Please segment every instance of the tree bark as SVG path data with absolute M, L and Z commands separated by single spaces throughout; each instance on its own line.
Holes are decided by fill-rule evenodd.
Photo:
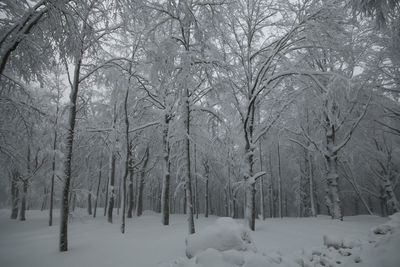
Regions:
M 165 115 L 164 119 L 163 140 L 163 155 L 164 171 L 162 191 L 161 199 L 162 219 L 162 224 L 165 225 L 169 225 L 169 197 L 170 177 L 170 159 L 169 161 L 170 150 L 168 136 L 169 128 L 169 124 L 171 117 L 170 115 L 166 114 Z
M 19 198 L 19 193 L 18 182 L 19 176 L 18 172 L 14 172 L 13 174 L 12 172 L 11 183 L 11 197 L 12 197 L 11 201 L 12 207 L 11 219 L 17 219 L 18 215 L 18 210 L 19 210 L 18 206 Z
M 193 210 L 192 187 L 191 174 L 190 143 L 190 138 L 189 140 L 190 132 L 190 113 L 189 94 L 189 90 L 187 87 L 184 91 L 184 100 L 185 108 L 184 106 L 185 115 L 184 113 L 186 131 L 185 144 L 185 150 L 187 163 L 186 166 L 186 179 L 185 188 L 186 193 L 185 195 L 187 200 L 188 226 L 188 231 L 190 235 L 195 233 Z
M 108 205 L 108 222 L 112 224 L 113 218 L 113 213 L 115 198 L 115 172 L 117 155 L 116 148 L 117 137 L 116 126 L 117 117 L 116 110 L 116 103 L 114 103 L 114 115 L 113 124 L 112 126 L 113 130 L 112 134 L 113 134 L 112 140 L 113 144 L 112 143 L 111 160 L 111 165 L 109 182 L 109 189 L 110 193 Z
M 308 166 L 309 172 L 309 188 L 311 211 L 311 215 L 314 217 L 318 216 L 317 215 L 315 208 L 314 191 L 314 185 L 313 170 L 312 157 L 311 152 L 308 151 L 308 162 L 309 168 Z
M 148 163 L 149 157 L 149 147 L 147 146 L 145 154 L 145 158 L 140 173 L 139 187 L 138 189 L 137 204 L 136 215 L 139 216 L 141 216 L 143 211 L 143 195 L 145 180 L 146 168 Z
M 71 89 L 70 100 L 70 106 L 68 128 L 66 140 L 66 157 L 64 173 L 65 173 L 61 207 L 60 224 L 60 234 L 59 251 L 68 251 L 68 242 L 67 238 L 68 226 L 69 204 L 69 200 L 68 198 L 70 189 L 71 175 L 71 170 L 73 150 L 73 146 L 74 134 L 76 119 L 76 109 L 78 92 L 79 88 L 80 70 L 82 62 L 81 56 L 76 59 L 75 65 L 73 85 Z
M 117 157 L 115 153 L 113 151 L 111 157 L 111 161 L 110 180 L 109 189 L 110 193 L 108 205 L 108 211 L 107 215 L 108 219 L 108 222 L 111 223 L 113 222 L 113 214 L 115 195 L 115 187 L 114 189 L 115 181 L 115 175 L 116 157 Z
M 54 156 L 53 154 L 52 167 L 52 172 L 50 190 L 50 198 L 49 217 L 49 226 L 52 226 L 53 222 L 53 216 L 54 196 L 54 185 L 56 169 L 56 157 L 55 155 L 57 147 L 57 131 L 55 126 L 54 131 L 53 150 Z M 57 122 L 59 106 L 57 102 L 57 108 L 56 112 L 57 116 L 56 120 L 55 125 L 57 125 Z
M 91 189 L 89 189 L 87 201 L 88 203 L 87 209 L 88 213 L 88 215 L 92 215 L 92 202 L 91 191 L 90 193 Z
M 122 217 L 121 232 L 125 234 L 125 218 L 126 214 L 127 196 L 126 184 L 129 171 L 130 153 L 129 132 L 129 122 L 127 106 L 129 93 L 129 84 L 126 91 L 126 92 L 124 104 L 125 120 L 125 126 L 126 150 L 125 171 L 123 179 L 123 202 Z
M 97 213 L 97 208 L 99 196 L 100 187 L 101 183 L 102 169 L 102 156 L 101 154 L 100 163 L 99 170 L 98 183 L 96 193 L 95 201 L 94 205 L 93 218 L 95 218 Z
M 127 218 L 131 218 L 133 217 L 134 201 L 134 184 L 133 186 L 134 180 L 134 172 L 133 163 L 132 159 L 131 159 L 129 171 L 129 205 L 127 214 Z
M 277 150 L 278 158 L 278 214 L 279 218 L 282 218 L 283 214 L 282 213 L 282 186 L 281 169 L 281 162 L 280 153 L 280 149 L 279 138 L 278 140 Z

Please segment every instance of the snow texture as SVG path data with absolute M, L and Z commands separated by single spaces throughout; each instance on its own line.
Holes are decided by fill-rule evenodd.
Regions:
M 176 267 L 198 267 L 202 266 L 207 267 L 221 266 L 240 267 L 266 267 L 283 266 L 320 267 L 324 266 L 335 267 L 341 266 L 386 267 L 396 267 L 400 266 L 400 257 L 397 250 L 400 246 L 400 212 L 390 217 L 390 221 L 371 229 L 372 234 L 364 241 L 340 238 L 332 235 L 323 235 L 323 246 L 309 249 L 303 249 L 291 255 L 284 257 L 279 253 L 258 253 L 253 241 L 248 244 L 252 244 L 252 250 L 244 249 L 240 244 L 238 237 L 242 232 L 243 226 L 231 219 L 224 218 L 220 219 L 212 226 L 207 227 L 204 231 L 188 239 L 196 241 L 187 242 L 187 253 L 189 250 L 191 259 L 180 259 L 179 263 L 175 262 L 163 266 Z M 252 240 L 249 233 L 245 232 L 248 240 Z
M 239 224 L 231 218 L 224 217 L 218 219 L 214 225 L 209 226 L 204 230 L 198 233 L 188 236 L 186 240 L 186 254 L 188 258 L 191 258 L 200 252 L 204 252 L 207 248 L 211 248 L 221 252 L 229 250 L 246 251 L 255 251 L 255 247 L 248 231 L 243 225 Z
M 150 211 L 145 211 L 143 216 L 127 220 L 127 231 L 123 236 L 119 230 L 119 217 L 115 217 L 114 224 L 109 224 L 106 217 L 101 216 L 101 212 L 95 219 L 87 215 L 85 210 L 76 208 L 69 225 L 69 252 L 58 253 L 59 211 L 54 212 L 54 226 L 48 227 L 48 211 L 27 210 L 27 222 L 10 220 L 10 210 L 0 210 L 0 266 L 13 267 L 73 266 L 104 267 L 114 266 L 123 267 L 174 267 L 251 266 L 255 267 L 294 266 L 321 266 L 321 263 L 333 266 L 382 267 L 398 267 L 400 262 L 398 250 L 399 245 L 399 214 L 393 215 L 388 223 L 386 218 L 365 215 L 346 217 L 344 221 L 332 220 L 327 216 L 319 216 L 315 218 L 279 218 L 257 221 L 256 232 L 251 232 L 247 239 L 242 244 L 248 250 L 227 249 L 221 252 L 211 246 L 195 253 L 194 257 L 188 259 L 185 254 L 185 239 L 187 235 L 187 216 L 171 214 L 169 226 L 161 226 L 161 215 Z M 199 235 L 211 228 L 230 228 L 236 239 L 244 228 L 246 233 L 245 220 L 219 219 L 213 215 L 208 218 L 200 216 L 196 223 L 196 230 Z M 330 243 L 334 240 L 347 246 L 338 248 L 323 246 L 323 235 Z M 373 234 L 376 228 L 383 229 L 391 228 L 384 234 Z M 358 246 L 347 247 L 350 241 L 361 244 Z

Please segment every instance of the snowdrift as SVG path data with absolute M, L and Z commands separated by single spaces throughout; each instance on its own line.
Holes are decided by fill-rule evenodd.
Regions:
M 340 239 L 327 235 L 323 236 L 323 246 L 315 248 L 304 249 L 293 254 L 283 257 L 279 252 L 272 254 L 259 253 L 256 247 L 247 228 L 243 225 L 230 218 L 221 218 L 217 220 L 215 224 L 208 227 L 203 231 L 187 237 L 186 242 L 186 254 L 188 258 L 180 258 L 170 263 L 165 263 L 159 266 L 168 267 L 284 267 L 296 267 L 300 266 L 305 267 L 312 267 L 327 266 L 331 267 L 346 266 L 351 267 L 355 266 L 362 267 L 400 267 L 400 254 L 398 250 L 400 247 L 400 213 L 393 214 L 387 223 L 378 226 L 371 229 L 371 233 L 364 241 L 356 240 L 348 240 Z
M 248 230 L 244 226 L 235 222 L 232 218 L 225 217 L 223 218 L 219 218 L 214 225 L 209 226 L 202 232 L 191 235 L 186 238 L 186 257 L 191 258 L 197 254 L 204 251 L 209 248 L 221 252 L 230 250 L 243 251 L 252 251 L 257 252 Z

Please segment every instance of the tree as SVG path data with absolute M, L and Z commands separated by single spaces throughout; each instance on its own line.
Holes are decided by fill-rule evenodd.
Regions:
M 66 151 L 64 173 L 64 185 L 62 195 L 61 218 L 59 250 L 64 251 L 68 250 L 67 232 L 69 208 L 69 198 L 71 178 L 71 165 L 73 153 L 74 130 L 75 130 L 77 110 L 77 101 L 80 84 L 92 74 L 99 69 L 115 59 L 110 60 L 102 63 L 82 74 L 82 65 L 84 61 L 86 52 L 91 49 L 106 35 L 120 26 L 111 27 L 107 24 L 105 28 L 95 28 L 94 25 L 100 20 L 108 19 L 107 17 L 93 16 L 94 12 L 100 7 L 98 1 L 83 1 L 79 4 L 83 14 L 76 17 L 72 17 L 68 16 L 66 19 L 71 27 L 66 33 L 65 37 L 67 37 L 62 44 L 66 51 L 63 51 L 62 56 L 65 60 L 65 63 L 69 78 L 68 63 L 65 58 L 68 52 L 72 54 L 74 68 L 72 77 L 69 81 L 71 88 L 68 127 L 66 138 Z

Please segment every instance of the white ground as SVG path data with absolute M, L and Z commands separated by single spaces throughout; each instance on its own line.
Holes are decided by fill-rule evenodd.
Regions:
M 154 267 L 163 262 L 169 262 L 179 257 L 185 257 L 185 238 L 187 234 L 187 224 L 185 215 L 172 215 L 170 219 L 170 226 L 162 226 L 160 215 L 148 212 L 140 218 L 127 219 L 127 231 L 124 235 L 120 233 L 119 217 L 113 224 L 107 223 L 106 219 L 102 214 L 102 210 L 98 210 L 99 214 L 98 218 L 94 219 L 88 216 L 77 216 L 69 226 L 69 251 L 62 253 L 58 252 L 58 234 L 59 228 L 58 211 L 55 212 L 56 218 L 53 227 L 47 227 L 48 211 L 27 211 L 27 221 L 22 222 L 9 219 L 10 212 L 6 210 L 0 210 L 0 266 L 9 267 L 27 266 L 32 267 L 62 266 L 75 267 L 83 266 L 88 267 L 112 266 L 117 267 Z M 372 227 L 387 221 L 387 219 L 373 216 L 363 216 L 345 217 L 345 221 L 341 222 L 332 220 L 324 215 L 317 218 L 299 218 L 267 219 L 263 222 L 258 220 L 256 224 L 256 231 L 251 233 L 253 239 L 259 251 L 270 253 L 279 250 L 284 256 L 292 254 L 304 248 L 321 247 L 324 235 L 348 239 L 366 239 Z M 199 220 L 195 220 L 196 231 L 200 231 L 216 221 L 217 217 L 205 218 L 201 215 Z

